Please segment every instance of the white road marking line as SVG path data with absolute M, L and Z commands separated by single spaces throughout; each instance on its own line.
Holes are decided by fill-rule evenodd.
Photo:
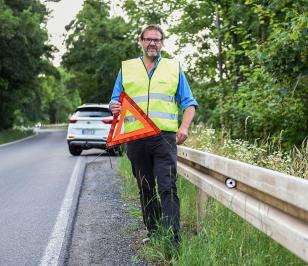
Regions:
M 80 169 L 81 161 L 80 155 L 76 163 L 67 188 L 65 194 L 60 210 L 57 217 L 56 222 L 53 228 L 53 230 L 49 238 L 49 242 L 45 250 L 44 256 L 42 258 L 40 262 L 40 266 L 53 265 L 57 265 L 62 247 L 67 227 L 69 218 L 70 211 L 78 175 Z

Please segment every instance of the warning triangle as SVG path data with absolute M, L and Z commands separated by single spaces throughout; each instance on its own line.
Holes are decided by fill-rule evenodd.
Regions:
M 158 134 L 160 130 L 154 123 L 141 109 L 123 90 L 122 92 L 119 101 L 122 105 L 121 111 L 120 115 L 119 113 L 114 115 L 113 120 L 108 137 L 106 146 L 109 147 L 136 140 L 144 138 Z M 121 133 L 122 126 L 127 112 L 128 110 L 134 117 L 138 121 L 143 125 L 143 128 L 138 129 L 127 133 Z

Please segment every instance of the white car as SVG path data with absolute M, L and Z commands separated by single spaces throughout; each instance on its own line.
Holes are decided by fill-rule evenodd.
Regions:
M 85 104 L 78 107 L 70 118 L 68 128 L 67 135 L 67 139 L 69 150 L 72 155 L 77 156 L 81 154 L 82 150 L 85 150 L 93 148 L 105 149 L 110 153 L 114 155 L 117 150 L 121 156 L 121 149 L 120 147 L 109 149 L 108 150 L 106 146 L 107 138 L 109 133 L 113 118 L 112 114 L 109 109 L 109 104 Z

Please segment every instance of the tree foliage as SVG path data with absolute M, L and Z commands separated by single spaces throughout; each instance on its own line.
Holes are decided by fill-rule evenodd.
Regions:
M 285 147 L 295 144 L 300 144 L 308 133 L 308 55 L 308 7 L 306 1 L 278 0 L 265 1 L 257 0 L 245 0 L 231 1 L 227 0 L 211 1 L 164 1 L 160 0 L 146 1 L 137 1 L 126 0 L 123 6 L 133 21 L 169 23 L 169 32 L 178 36 L 179 53 L 186 49 L 190 45 L 195 49 L 187 58 L 188 72 L 192 87 L 200 105 L 199 118 L 217 128 L 224 128 L 230 131 L 234 138 L 244 137 L 248 139 L 265 138 L 279 139 Z M 179 18 L 171 20 L 172 14 L 177 14 Z M 160 8 L 147 9 L 152 4 Z
M 50 75 L 41 78 L 41 112 L 44 116 L 43 115 L 43 120 L 52 123 L 59 123 L 67 121 L 69 115 L 77 106 L 81 104 L 79 93 L 75 88 L 70 87 L 69 83 L 72 75 L 68 73 L 63 69 L 59 67 L 59 77 Z
M 54 48 L 46 44 L 48 39 L 45 23 L 48 13 L 44 5 L 38 0 L 0 0 L 0 110 L 1 114 L 0 129 L 8 128 L 15 124 L 29 123 L 41 119 L 52 122 L 65 121 L 68 112 L 81 102 L 108 102 L 122 60 L 138 56 L 137 37 L 142 27 L 146 24 L 154 23 L 163 24 L 170 34 L 178 37 L 178 53 L 186 51 L 188 46 L 193 48 L 187 59 L 187 75 L 194 93 L 200 105 L 199 119 L 217 128 L 227 129 L 234 138 L 245 138 L 249 140 L 260 138 L 271 138 L 280 142 L 287 148 L 294 144 L 300 144 L 308 133 L 308 10 L 307 0 L 294 1 L 290 0 L 239 0 L 235 1 L 225 0 L 212 1 L 206 0 L 164 0 L 138 1 L 124 0 L 122 6 L 126 13 L 125 20 L 121 17 L 110 17 L 109 4 L 100 0 L 85 0 L 83 7 L 75 19 L 67 27 L 69 35 L 66 41 L 67 50 L 62 63 L 65 69 L 56 69 L 50 62 Z
M 35 106 L 32 104 L 37 103 L 39 82 L 37 78 L 38 74 L 50 68 L 50 64 L 46 60 L 50 56 L 51 48 L 45 44 L 48 38 L 46 30 L 41 27 L 47 13 L 45 7 L 38 1 L 27 1 L 13 0 L 8 1 L 0 0 L 0 108 L 1 116 L 0 129 L 11 127 L 14 122 L 16 112 L 19 113 L 30 113 L 34 117 L 37 112 L 31 113 L 28 107 Z
M 129 25 L 120 17 L 110 17 L 109 12 L 109 6 L 101 1 L 97 0 L 85 0 L 83 8 L 74 20 L 67 26 L 67 30 L 71 33 L 66 42 L 68 48 L 67 52 L 63 57 L 63 66 L 73 74 L 73 78 L 70 81 L 70 85 L 75 87 L 79 92 L 83 102 L 109 102 L 111 93 L 119 70 L 121 65 L 121 61 L 138 55 L 138 49 L 135 42 L 127 38 L 127 34 L 129 31 Z

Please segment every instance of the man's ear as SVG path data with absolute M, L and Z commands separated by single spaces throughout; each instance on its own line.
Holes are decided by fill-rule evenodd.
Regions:
M 138 45 L 141 49 L 142 47 L 142 43 L 140 42 L 142 42 L 141 38 L 138 38 Z

